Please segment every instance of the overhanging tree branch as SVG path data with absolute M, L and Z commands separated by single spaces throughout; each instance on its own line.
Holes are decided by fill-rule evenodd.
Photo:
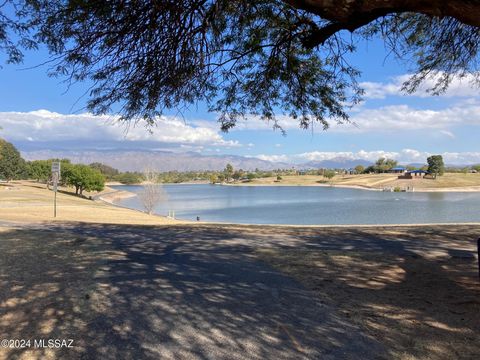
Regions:
M 359 28 L 385 16 L 392 14 L 411 13 L 423 14 L 432 17 L 442 18 L 451 17 L 466 25 L 480 27 L 480 1 L 470 0 L 369 0 L 342 0 L 338 1 L 324 0 L 286 0 L 290 5 L 298 9 L 301 9 L 320 16 L 323 19 L 330 21 L 330 23 L 324 26 L 313 30 L 309 35 L 304 38 L 305 45 L 311 48 L 324 43 L 330 37 L 334 34 L 342 30 L 348 30 L 352 32 Z

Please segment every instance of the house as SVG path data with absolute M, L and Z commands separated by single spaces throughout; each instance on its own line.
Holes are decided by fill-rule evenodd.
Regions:
M 431 174 L 427 171 L 423 170 L 410 170 L 412 171 L 408 171 L 403 174 L 398 176 L 398 179 L 420 179 L 422 178 L 426 176 L 424 175 Z
M 392 168 L 387 172 L 393 173 L 402 174 L 406 172 L 406 168 L 404 167 L 399 166 L 397 167 Z

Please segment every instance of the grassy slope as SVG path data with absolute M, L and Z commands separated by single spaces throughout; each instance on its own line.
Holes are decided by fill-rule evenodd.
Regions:
M 57 195 L 57 218 L 53 218 L 53 192 L 46 189 L 45 185 L 32 182 L 21 181 L 23 182 L 14 182 L 7 184 L 0 184 L 0 220 L 21 221 L 74 221 L 108 223 L 129 224 L 168 224 L 177 223 L 177 221 L 158 216 L 151 216 L 141 212 L 127 209 L 120 208 L 98 201 L 89 200 L 65 193 L 59 192 Z

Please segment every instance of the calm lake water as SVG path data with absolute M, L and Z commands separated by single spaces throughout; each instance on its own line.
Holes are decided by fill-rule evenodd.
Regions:
M 155 213 L 166 216 L 169 210 L 174 210 L 176 218 L 194 220 L 198 215 L 202 221 L 261 224 L 296 224 L 300 225 L 327 224 L 374 224 L 480 222 L 480 193 L 398 193 L 327 187 L 228 186 L 197 185 L 162 185 L 169 198 L 155 209 Z M 136 209 L 144 210 L 138 197 L 133 197 L 116 202 L 120 205 Z M 142 186 L 126 186 L 112 186 L 119 189 L 137 193 L 141 192 Z

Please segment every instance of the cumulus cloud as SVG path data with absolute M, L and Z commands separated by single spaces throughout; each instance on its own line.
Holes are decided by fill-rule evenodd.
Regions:
M 454 138 L 452 127 L 467 125 L 480 125 L 480 99 L 469 98 L 440 109 L 416 108 L 406 104 L 385 106 L 373 108 L 362 106 L 354 109 L 350 114 L 350 123 L 337 124 L 335 120 L 330 120 L 330 129 L 326 132 L 343 132 L 343 133 L 404 131 L 417 130 L 437 130 L 446 137 Z M 259 131 L 263 130 L 272 131 L 272 124 L 252 115 L 245 120 L 238 122 L 236 127 L 232 131 L 242 131 L 247 130 Z M 288 132 L 293 130 L 300 129 L 298 120 L 280 114 L 277 118 L 279 126 Z M 312 129 L 307 130 L 316 133 L 324 133 L 323 127 L 317 123 L 313 123 Z M 199 126 L 206 126 L 213 131 L 214 127 L 219 125 L 211 121 L 207 126 L 206 122 L 194 122 Z
M 412 76 L 409 74 L 401 75 L 392 78 L 390 82 L 383 83 L 373 82 L 361 82 L 360 85 L 365 91 L 365 99 L 383 99 L 389 96 L 412 96 L 424 98 L 432 96 L 428 89 L 433 88 L 438 80 L 443 74 L 440 72 L 427 78 L 419 87 L 416 92 L 407 95 L 402 89 L 402 85 Z M 462 77 L 457 76 L 453 78 L 447 90 L 439 96 L 448 97 L 474 97 L 478 96 L 479 88 L 474 84 L 479 74 L 467 74 L 466 76 Z
M 333 124 L 330 131 L 341 132 L 389 131 L 434 129 L 443 130 L 443 134 L 452 137 L 453 133 L 447 129 L 457 126 L 466 125 L 480 125 L 480 104 L 477 102 L 467 104 L 459 104 L 443 109 L 436 110 L 428 109 L 416 109 L 406 105 L 394 105 L 371 109 L 363 109 L 350 117 L 353 124 L 337 125 Z
M 158 148 L 159 144 L 186 146 L 205 146 L 236 147 L 240 146 L 239 141 L 226 140 L 213 128 L 197 126 L 189 124 L 178 118 L 165 116 L 159 117 L 155 125 L 149 131 L 139 123 L 135 126 L 127 126 L 118 122 L 118 118 L 114 116 L 95 116 L 89 113 L 79 114 L 61 114 L 44 110 L 29 112 L 0 112 L 0 125 L 3 129 L 1 135 L 12 141 L 25 142 L 46 142 L 50 143 L 61 142 L 80 143 L 84 142 L 101 144 L 124 143 L 150 143 Z
M 411 149 L 403 149 L 399 151 L 388 151 L 382 150 L 368 151 L 362 150 L 355 152 L 325 152 L 317 151 L 294 154 L 289 155 L 285 154 L 275 155 L 256 155 L 257 158 L 274 162 L 290 162 L 299 164 L 312 161 L 322 161 L 340 158 L 350 160 L 365 160 L 373 162 L 382 157 L 396 160 L 402 163 L 426 163 L 427 157 L 438 154 L 442 155 L 446 164 L 475 164 L 480 163 L 480 152 L 453 152 L 433 153 Z
M 258 154 L 260 155 L 252 156 L 261 160 L 275 162 L 288 162 L 292 160 L 292 157 L 289 155 L 274 155 L 262 154 Z

